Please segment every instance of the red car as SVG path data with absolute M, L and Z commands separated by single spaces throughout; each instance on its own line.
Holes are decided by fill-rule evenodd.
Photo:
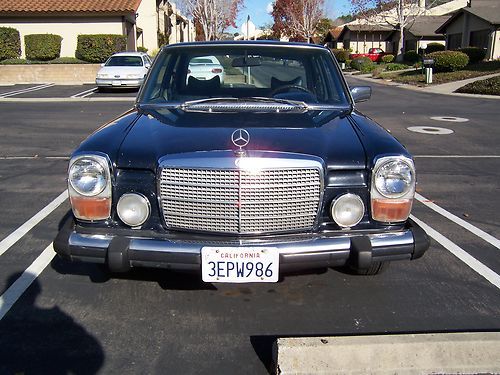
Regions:
M 350 54 L 350 59 L 352 60 L 361 57 L 367 57 L 371 59 L 372 61 L 376 62 L 380 62 L 383 56 L 387 54 L 382 49 L 378 48 L 370 48 L 367 53 L 362 54 L 356 53 L 358 54 Z

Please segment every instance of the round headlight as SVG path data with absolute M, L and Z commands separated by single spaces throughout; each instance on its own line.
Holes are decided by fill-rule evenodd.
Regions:
M 104 166 L 96 160 L 89 158 L 82 158 L 77 160 L 70 166 L 68 179 L 71 186 L 78 194 L 86 196 L 94 196 L 100 194 L 105 189 L 107 182 L 107 174 Z
M 383 196 L 389 198 L 397 198 L 402 197 L 408 193 L 412 189 L 414 178 L 412 167 L 402 160 L 391 160 L 381 165 L 377 170 L 374 179 L 376 190 Z
M 364 204 L 362 200 L 358 195 L 349 193 L 341 196 L 334 200 L 331 207 L 331 215 L 333 219 L 339 226 L 344 227 L 352 227 L 358 224 L 362 219 L 364 215 L 365 209 Z
M 134 193 L 128 193 L 130 194 L 125 194 L 120 197 L 117 207 L 117 212 L 120 219 L 126 224 L 132 227 L 140 226 L 147 220 L 150 214 L 150 205 L 148 200 L 142 195 Z

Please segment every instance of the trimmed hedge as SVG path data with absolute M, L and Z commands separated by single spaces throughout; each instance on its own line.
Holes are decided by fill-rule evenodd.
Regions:
M 137 47 L 137 52 L 141 52 L 146 53 L 148 52 L 148 48 L 140 46 Z
M 406 52 L 405 52 L 403 56 L 404 61 L 409 62 L 407 63 L 413 64 L 417 62 L 421 59 L 421 56 L 414 50 L 410 50 Z
M 126 36 L 113 34 L 95 34 L 91 35 L 79 35 L 78 37 L 76 53 L 75 54 L 76 58 L 89 62 L 96 63 L 100 63 L 104 62 L 113 54 L 117 52 L 122 52 L 126 50 Z
M 58 35 L 50 34 L 32 34 L 30 35 L 25 35 L 25 52 L 27 60 L 34 60 L 43 61 L 52 60 L 61 56 L 60 55 L 62 37 Z
M 370 58 L 366 57 L 358 57 L 360 58 L 356 58 L 351 61 L 350 66 L 354 69 L 364 72 L 368 72 L 372 70 L 374 70 L 369 67 L 375 65 L 375 64 Z
M 45 61 L 35 61 L 24 59 L 19 58 L 11 59 L 7 59 L 0 61 L 0 65 L 38 65 L 42 64 L 46 65 L 53 64 L 87 64 L 89 63 L 72 57 L 61 57 L 53 60 Z
M 385 70 L 390 71 L 395 71 L 407 69 L 409 68 L 409 66 L 405 64 L 397 63 L 390 63 L 386 65 L 385 66 Z
M 429 54 L 430 53 L 441 51 L 444 51 L 445 49 L 445 45 L 438 43 L 429 43 L 427 46 L 426 50 L 425 48 L 425 53 Z
M 382 62 L 386 63 L 390 63 L 394 61 L 395 56 L 391 54 L 386 55 L 382 56 Z
M 349 50 L 341 49 L 331 49 L 332 52 L 336 58 L 339 63 L 346 62 L 349 58 L 350 52 Z
M 7 27 L 0 27 L 0 61 L 7 59 L 18 58 L 21 54 L 21 47 L 20 36 L 19 31 L 13 28 Z
M 475 47 L 463 47 L 465 48 L 458 49 L 458 51 L 466 54 L 469 58 L 469 64 L 474 64 L 480 62 L 484 60 L 486 56 L 486 50 L 481 48 Z
M 434 68 L 436 72 L 456 71 L 464 68 L 469 62 L 469 57 L 465 53 L 456 51 L 438 51 L 426 55 L 426 58 L 434 59 Z

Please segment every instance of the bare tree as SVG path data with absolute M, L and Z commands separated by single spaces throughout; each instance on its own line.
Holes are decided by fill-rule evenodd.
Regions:
M 404 29 L 412 26 L 416 19 L 426 13 L 425 2 L 422 0 L 350 0 L 353 10 L 356 15 L 358 20 L 363 24 L 371 25 L 388 26 L 399 30 L 399 37 L 397 51 L 397 60 L 402 60 L 404 50 L 405 40 Z
M 274 18 L 274 24 L 273 29 L 275 33 L 285 34 L 290 37 L 295 38 L 304 39 L 310 42 L 316 31 L 319 23 L 323 16 L 324 0 L 276 0 L 273 6 L 273 10 L 272 14 Z
M 243 0 L 181 0 L 179 4 L 188 15 L 192 16 L 195 21 L 202 28 L 205 40 L 209 40 L 220 39 L 220 38 L 229 25 L 235 26 L 235 22 L 237 15 L 243 4 Z

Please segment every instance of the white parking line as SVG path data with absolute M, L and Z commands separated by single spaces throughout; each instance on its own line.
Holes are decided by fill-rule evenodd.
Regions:
M 34 156 L 4 156 L 0 157 L 0 160 L 13 160 L 42 159 L 55 159 L 68 160 L 71 158 L 68 156 L 40 156 L 36 155 Z
M 470 156 L 464 155 L 415 155 L 412 157 L 417 158 L 500 158 L 500 155 L 468 155 Z
M 0 256 L 2 255 L 12 246 L 27 233 L 36 225 L 51 213 L 65 201 L 68 197 L 68 191 L 66 190 L 62 193 L 46 206 L 31 218 L 0 242 Z
M 3 318 L 15 303 L 50 263 L 56 254 L 53 248 L 52 242 L 21 275 L 0 297 L 0 320 Z
M 446 249 L 484 278 L 499 289 L 500 289 L 500 275 L 499 275 L 479 261 L 457 245 L 422 221 L 411 215 L 412 219 L 427 232 L 427 234 L 433 238 Z
M 418 193 L 415 193 L 415 199 L 434 211 L 443 216 L 467 230 L 499 249 L 500 249 L 500 240 L 471 224 L 451 213 L 432 202 Z
M 95 92 L 96 92 L 98 88 L 96 87 L 93 88 L 88 90 L 86 90 L 84 91 L 71 96 L 71 98 L 84 98 L 91 95 Z
M 1 94 L 0 93 L 0 98 L 5 98 L 30 92 L 36 91 L 55 86 L 55 83 L 48 83 L 50 84 L 45 84 L 41 85 L 13 91 Z

